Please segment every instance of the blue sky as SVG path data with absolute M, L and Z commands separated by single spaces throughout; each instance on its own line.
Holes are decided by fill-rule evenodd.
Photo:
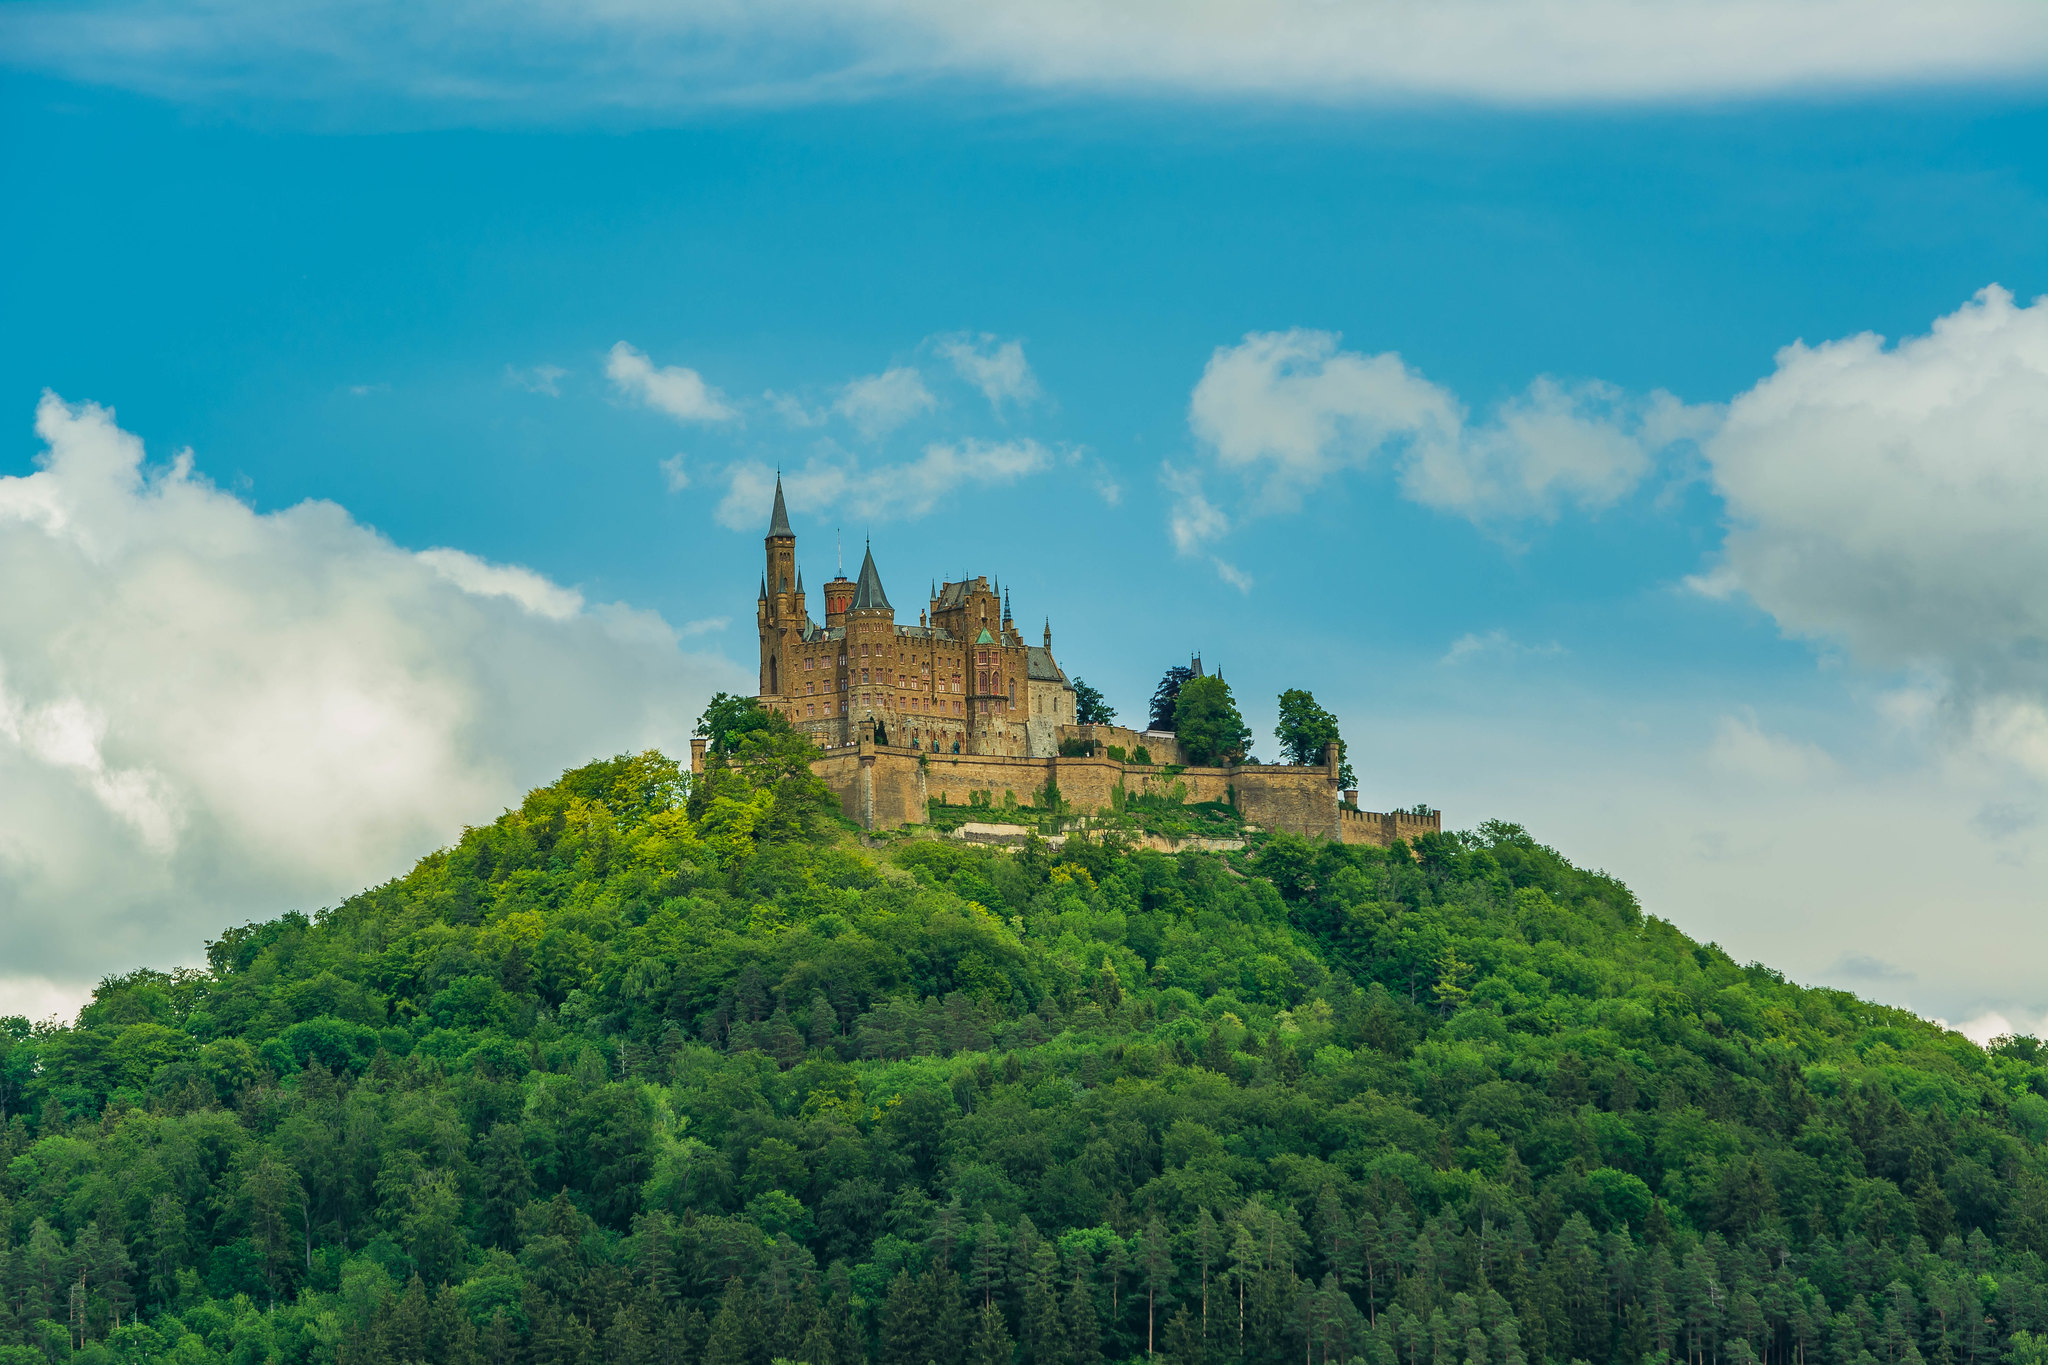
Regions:
M 531 10 L 506 5 L 502 45 L 392 23 L 375 58 L 269 35 L 239 7 L 15 7 L 0 95 L 8 183 L 0 343 L 0 564 L 63 588 L 0 616 L 0 765 L 41 824 L 0 846 L 0 926 L 31 1004 L 135 960 L 177 960 L 228 919 L 321 903 L 383 876 L 572 761 L 642 741 L 674 745 L 705 694 L 747 676 L 767 473 L 784 469 L 808 575 L 868 537 L 899 605 L 937 575 L 996 574 L 1029 624 L 1050 613 L 1060 658 L 1134 717 L 1162 667 L 1196 650 L 1228 674 L 1263 740 L 1279 689 L 1306 685 L 1343 717 L 1369 804 L 1438 803 L 1453 826 L 1506 817 L 1638 886 L 1649 908 L 1736 952 L 1963 1021 L 2035 1022 L 2048 811 L 2047 600 L 2029 521 L 2048 501 L 2048 217 L 2048 32 L 2023 6 L 1965 5 L 1940 52 L 1889 4 L 1836 70 L 1774 33 L 1644 78 L 1714 0 L 1689 0 L 1635 52 L 1588 46 L 1598 6 L 1546 5 L 1533 49 L 1382 69 L 1373 58 L 1251 51 L 1198 32 L 1149 67 L 1083 32 L 1074 56 L 943 28 L 857 38 L 842 5 L 815 45 L 782 31 L 684 32 L 657 6 L 631 59 L 605 54 L 631 30 L 583 33 L 556 58 Z M 50 926 L 80 896 L 102 908 L 75 939 Z M 304 829 L 223 792 L 317 810 Z M 1390 0 L 1354 7 L 1366 27 L 1414 17 Z M 136 34 L 175 20 L 181 41 L 153 47 Z M 272 789 L 279 763 L 321 777 Z

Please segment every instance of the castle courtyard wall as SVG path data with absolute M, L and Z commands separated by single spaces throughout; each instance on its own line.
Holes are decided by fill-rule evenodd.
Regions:
M 826 750 L 811 765 L 849 817 L 866 829 L 890 829 L 926 823 L 929 802 L 969 807 L 981 796 L 992 809 L 1039 804 L 1048 782 L 1057 785 L 1062 800 L 1080 811 L 1106 810 L 1123 794 L 1175 796 L 1189 802 L 1217 801 L 1233 804 L 1247 822 L 1257 827 L 1380 847 L 1442 829 L 1440 814 L 1361 812 L 1338 804 L 1334 773 L 1324 766 L 1252 765 L 1229 768 L 1176 768 L 1134 765 L 1102 757 L 1044 758 L 934 754 L 868 742 Z M 693 770 L 702 768 L 701 741 L 693 746 Z

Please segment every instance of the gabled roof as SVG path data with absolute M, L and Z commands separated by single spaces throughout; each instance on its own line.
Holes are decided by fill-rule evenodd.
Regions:
M 987 628 L 983 627 L 973 643 L 977 645 L 996 643 Z
M 869 547 L 865 554 L 851 605 L 851 610 L 880 609 L 893 610 L 887 598 Z
M 789 537 L 793 538 L 794 534 L 788 519 L 780 477 L 778 472 L 770 527 L 768 533 L 768 537 Z

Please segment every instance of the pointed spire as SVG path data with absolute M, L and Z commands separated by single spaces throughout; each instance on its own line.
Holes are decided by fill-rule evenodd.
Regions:
M 801 567 L 797 571 L 795 592 L 799 595 L 804 594 L 804 590 Z
M 869 547 L 865 550 L 863 562 L 856 585 L 856 589 L 851 605 L 853 610 L 872 609 L 892 609 L 884 590 Z
M 769 537 L 788 537 L 793 538 L 794 534 L 788 519 L 780 475 L 778 470 L 770 528 L 768 532 Z
M 757 601 L 766 603 L 767 599 L 765 574 L 761 579 L 759 592 Z

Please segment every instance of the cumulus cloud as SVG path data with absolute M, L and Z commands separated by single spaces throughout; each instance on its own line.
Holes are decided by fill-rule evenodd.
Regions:
M 1397 467 L 1403 492 L 1412 500 L 1483 523 L 1526 517 L 1553 518 L 1566 506 L 1597 512 L 1627 495 L 1652 472 L 1657 452 L 1710 431 L 1717 414 L 1658 392 L 1639 399 L 1601 382 L 1570 384 L 1541 377 L 1482 422 L 1473 422 L 1454 394 L 1421 375 L 1393 352 L 1370 355 L 1342 350 L 1335 333 L 1296 329 L 1251 335 L 1213 353 L 1190 397 L 1189 427 L 1220 469 L 1238 475 L 1251 487 L 1255 511 L 1293 511 L 1307 493 L 1337 473 L 1386 458 Z M 1219 518 L 1202 518 L 1191 501 L 1173 513 L 1176 544 L 1187 552 L 1189 535 L 1210 540 L 1228 528 Z
M 533 571 L 445 548 L 408 553 L 325 501 L 262 514 L 198 476 L 189 453 L 156 465 L 106 409 L 45 398 L 36 415 L 45 450 L 34 473 L 0 479 L 0 582 L 35 586 L 0 597 L 0 1012 L 131 965 L 187 960 L 201 939 L 240 919 L 323 905 L 390 874 L 569 764 L 650 744 L 680 746 L 705 695 L 735 681 L 730 664 L 680 653 L 674 632 L 654 615 L 595 603 Z
M 938 354 L 949 362 L 960 377 L 976 387 L 999 415 L 1005 403 L 1026 404 L 1041 396 L 1040 386 L 1025 357 L 1021 340 L 1005 340 L 986 333 L 977 336 L 961 334 L 939 338 L 935 344 Z
M 680 492 L 688 488 L 692 482 L 684 455 L 678 452 L 658 462 L 658 467 L 662 474 L 664 485 L 670 493 Z
M 739 416 L 718 390 L 708 385 L 697 371 L 683 366 L 655 366 L 648 356 L 622 340 L 608 352 L 605 373 L 616 389 L 623 395 L 683 422 L 718 423 L 732 420 Z
M 786 500 L 793 514 L 839 509 L 861 521 L 913 520 L 929 514 L 948 496 L 964 489 L 1004 486 L 1054 468 L 1054 453 L 1035 440 L 989 441 L 967 439 L 927 444 L 917 458 L 902 462 L 868 464 L 837 451 L 815 457 L 799 468 L 781 472 Z M 716 513 L 720 523 L 734 530 L 755 531 L 765 524 L 772 500 L 776 472 L 759 463 L 741 463 L 727 469 L 728 490 Z
M 21 66 L 184 100 L 255 100 L 373 110 L 379 119 L 522 121 L 570 115 L 653 123 L 708 106 L 840 102 L 928 90 L 934 81 L 1030 92 L 1347 105 L 1426 98 L 1531 105 L 1683 100 L 2032 76 L 2048 64 L 2048 12 L 2029 0 L 1664 0 L 1525 0 L 1507 23 L 1492 0 L 1215 0 L 1195 7 L 1166 0 L 1019 0 L 971 6 L 940 0 L 783 0 L 748 6 L 709 0 L 593 6 L 498 0 L 460 7 L 405 5 L 389 0 L 316 0 L 295 6 L 289 25 L 258 0 L 116 0 L 88 6 L 33 0 L 0 7 L 0 50 Z
M 879 374 L 854 379 L 841 387 L 832 409 L 845 418 L 866 437 L 873 439 L 893 430 L 936 406 L 936 400 L 914 367 L 890 367 Z
M 2007 291 L 1990 286 L 1922 335 L 1891 345 L 1872 333 L 1782 350 L 1773 373 L 1737 398 L 1704 450 L 1731 522 L 1721 563 L 1693 581 L 1705 593 L 1744 593 L 1791 634 L 1832 643 L 1866 666 L 1922 669 L 1945 681 L 1951 717 L 1978 745 L 2048 774 L 2048 517 L 2048 299 L 2019 307 Z

